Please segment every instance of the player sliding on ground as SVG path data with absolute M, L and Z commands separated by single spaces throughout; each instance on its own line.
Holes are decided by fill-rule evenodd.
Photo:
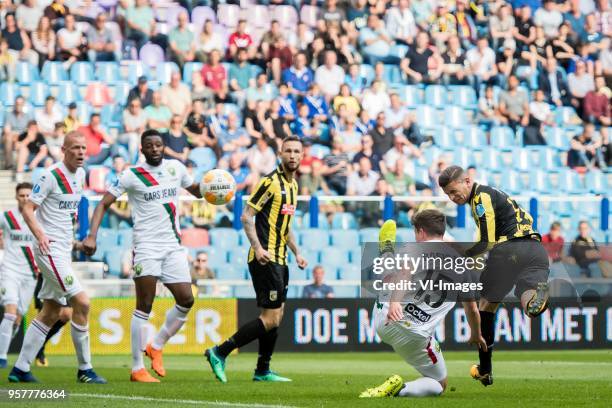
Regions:
M 241 327 L 238 331 L 222 344 L 206 350 L 205 355 L 217 379 L 224 383 L 228 381 L 225 372 L 226 357 L 235 349 L 259 339 L 259 355 L 253 381 L 285 382 L 292 380 L 280 376 L 270 370 L 270 362 L 278 335 L 277 329 L 281 322 L 288 288 L 289 274 L 287 263 L 287 246 L 293 251 L 298 266 L 303 269 L 307 266 L 307 262 L 300 254 L 290 227 L 297 203 L 298 186 L 295 178 L 303 153 L 301 141 L 295 137 L 288 137 L 283 142 L 280 153 L 281 164 L 271 173 L 263 177 L 249 199 L 241 219 L 251 246 L 248 259 L 248 265 L 256 295 L 257 305 L 262 309 L 259 317 Z
M 106 383 L 106 380 L 95 373 L 91 364 L 89 325 L 88 326 L 89 300 L 71 266 L 73 244 L 74 226 L 85 180 L 85 172 L 82 167 L 84 163 L 86 150 L 85 137 L 77 132 L 71 132 L 66 135 L 62 148 L 64 160 L 46 169 L 33 189 L 33 193 L 25 204 L 22 211 L 24 220 L 32 232 L 38 243 L 34 250 L 35 260 L 44 278 L 39 298 L 43 300 L 43 308 L 32 321 L 25 334 L 22 348 L 16 363 L 9 375 L 9 382 L 38 382 L 30 371 L 31 364 L 44 342 L 50 329 L 58 320 L 61 307 L 67 301 L 72 307 L 71 335 L 78 362 L 77 381 L 85 383 Z
M 479 305 L 482 334 L 487 344 L 487 349 L 479 351 L 480 364 L 472 366 L 470 373 L 472 377 L 486 386 L 493 384 L 492 369 L 492 350 L 494 343 L 494 326 L 496 310 L 507 294 L 515 287 L 514 293 L 519 298 L 525 314 L 532 318 L 536 317 L 545 311 L 548 305 L 548 286 L 549 264 L 547 252 L 541 243 L 541 236 L 533 227 L 533 218 L 505 193 L 497 189 L 474 182 L 460 166 L 449 166 L 439 176 L 438 183 L 448 197 L 457 205 L 469 204 L 479 232 L 478 242 L 465 253 L 470 257 L 489 251 L 486 268 L 481 275 L 480 281 L 483 285 Z
M 447 369 L 439 344 L 433 336 L 436 327 L 456 304 L 453 298 L 441 299 L 436 292 L 424 296 L 422 291 L 400 293 L 394 291 L 380 293 L 373 312 L 376 331 L 382 341 L 388 344 L 410 365 L 423 375 L 421 378 L 405 383 L 399 375 L 393 375 L 379 386 L 368 389 L 361 393 L 360 398 L 393 397 L 417 397 L 436 396 L 442 394 L 447 385 Z M 418 212 L 412 219 L 417 243 L 428 243 L 420 247 L 416 244 L 412 244 L 417 251 L 413 256 L 418 257 L 427 250 L 434 250 L 437 256 L 441 252 L 451 257 L 459 257 L 458 253 L 442 242 L 446 223 L 444 214 L 437 210 L 429 209 Z M 486 350 L 486 344 L 480 333 L 478 309 L 475 300 L 467 300 L 462 302 L 470 328 L 471 334 L 468 342 Z M 379 235 L 380 254 L 395 253 L 396 226 L 394 221 L 388 220 L 382 226 Z M 431 273 L 427 278 L 436 281 L 442 279 L 448 282 L 455 282 L 459 279 L 466 279 L 465 275 L 452 272 L 414 270 L 416 271 L 401 271 L 407 276 L 422 279 L 424 274 Z M 412 252 L 408 246 L 406 253 Z
M 96 235 L 105 213 L 116 200 L 126 192 L 131 206 L 134 223 L 134 249 L 133 268 L 136 293 L 136 309 L 133 313 L 131 324 L 132 369 L 130 380 L 136 382 L 160 382 L 144 368 L 143 351 L 151 360 L 151 368 L 162 378 L 166 374 L 162 359 L 162 349 L 165 344 L 183 325 L 194 302 L 191 286 L 191 280 L 186 249 L 181 246 L 178 215 L 179 194 L 182 187 L 195 196 L 201 198 L 199 186 L 187 172 L 186 168 L 180 161 L 163 159 L 165 145 L 159 132 L 155 130 L 146 130 L 141 137 L 141 149 L 146 161 L 143 165 L 132 166 L 121 174 L 116 183 L 109 188 L 96 208 L 92 217 L 89 236 L 82 243 L 87 255 L 95 254 L 96 247 Z M 158 280 L 166 286 L 175 298 L 176 305 L 167 311 L 165 322 L 150 344 L 144 345 L 143 332 L 152 308 Z

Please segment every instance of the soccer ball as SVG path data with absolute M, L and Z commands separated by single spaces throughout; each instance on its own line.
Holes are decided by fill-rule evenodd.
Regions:
M 212 169 L 205 174 L 200 184 L 200 191 L 203 197 L 208 202 L 215 205 L 222 205 L 227 203 L 234 197 L 236 188 L 235 180 L 231 174 L 224 170 L 220 169 Z

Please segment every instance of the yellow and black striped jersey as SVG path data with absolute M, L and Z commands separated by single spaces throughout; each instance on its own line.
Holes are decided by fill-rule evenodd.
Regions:
M 540 240 L 540 236 L 533 227 L 533 220 L 530 214 L 522 208 L 504 192 L 492 187 L 474 183 L 469 200 L 472 215 L 478 229 L 478 243 L 467 251 L 471 255 L 480 254 L 498 243 L 518 238 L 530 237 Z
M 291 222 L 297 206 L 298 183 L 294 178 L 290 182 L 284 174 L 281 165 L 261 179 L 247 203 L 258 212 L 255 217 L 255 224 L 257 236 L 263 248 L 270 253 L 272 261 L 282 265 L 286 264 L 288 234 Z M 250 263 L 254 258 L 254 251 L 251 247 L 248 259 Z

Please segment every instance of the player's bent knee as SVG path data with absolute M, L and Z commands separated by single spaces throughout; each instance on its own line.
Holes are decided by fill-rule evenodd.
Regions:
M 63 309 L 62 307 L 59 313 L 59 317 L 58 320 L 60 320 L 65 323 L 71 320 L 72 318 L 72 308 L 68 307 L 64 307 Z
M 439 381 L 440 384 L 442 388 L 442 392 L 438 395 L 441 395 L 445 390 L 447 388 L 448 380 L 449 379 L 445 378 L 444 379 Z
M 194 303 L 194 299 L 193 295 L 190 294 L 190 295 L 180 299 L 177 299 L 176 303 L 180 306 L 187 309 L 191 309 Z

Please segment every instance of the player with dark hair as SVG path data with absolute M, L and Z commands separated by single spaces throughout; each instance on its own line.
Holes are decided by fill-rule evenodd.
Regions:
M 248 258 L 248 265 L 256 295 L 257 305 L 262 309 L 259 317 L 243 325 L 239 330 L 223 343 L 205 351 L 205 355 L 217 379 L 224 383 L 227 382 L 225 367 L 227 356 L 235 349 L 242 347 L 256 339 L 259 339 L 259 355 L 253 381 L 283 382 L 292 380 L 280 376 L 270 370 L 270 362 L 278 335 L 277 330 L 281 322 L 288 288 L 289 273 L 287 263 L 287 246 L 293 251 L 298 266 L 303 269 L 307 266 L 307 261 L 301 256 L 294 236 L 290 228 L 297 204 L 298 186 L 295 178 L 303 153 L 302 143 L 297 137 L 286 137 L 283 142 L 280 152 L 281 164 L 272 172 L 262 178 L 249 199 L 241 219 L 244 225 L 244 229 L 251 245 Z
M 467 250 L 466 255 L 475 256 L 489 251 L 486 267 L 480 278 L 483 287 L 479 304 L 482 334 L 487 344 L 487 350 L 479 350 L 480 365 L 474 365 L 471 370 L 471 376 L 486 386 L 493 384 L 491 359 L 494 340 L 495 313 L 499 305 L 514 286 L 514 293 L 519 298 L 524 311 L 529 317 L 533 318 L 541 314 L 548 307 L 548 286 L 549 264 L 547 252 L 541 242 L 541 236 L 533 227 L 533 220 L 530 214 L 522 208 L 504 192 L 492 187 L 475 183 L 460 166 L 449 166 L 439 176 L 438 183 L 450 200 L 458 205 L 469 204 L 479 232 L 479 237 L 475 245 Z
M 133 166 L 123 171 L 117 180 L 107 191 L 93 213 L 88 237 L 82 242 L 86 255 L 95 254 L 97 233 L 105 213 L 114 202 L 126 192 L 131 206 L 134 223 L 134 249 L 133 266 L 136 295 L 136 308 L 133 313 L 131 326 L 132 369 L 130 379 L 135 382 L 159 383 L 146 369 L 143 360 L 143 351 L 151 360 L 152 369 L 161 377 L 165 376 L 162 357 L 162 349 L 165 344 L 184 324 L 194 301 L 191 289 L 191 279 L 186 250 L 181 244 L 178 215 L 179 194 L 182 187 L 196 197 L 201 198 L 199 184 L 192 179 L 186 168 L 179 160 L 163 159 L 165 145 L 161 134 L 156 130 L 146 130 L 141 137 L 141 150 L 146 160 L 145 164 Z M 151 312 L 158 280 L 162 282 L 174 296 L 176 305 L 167 311 L 164 324 L 154 338 L 153 342 L 144 348 L 142 333 Z

